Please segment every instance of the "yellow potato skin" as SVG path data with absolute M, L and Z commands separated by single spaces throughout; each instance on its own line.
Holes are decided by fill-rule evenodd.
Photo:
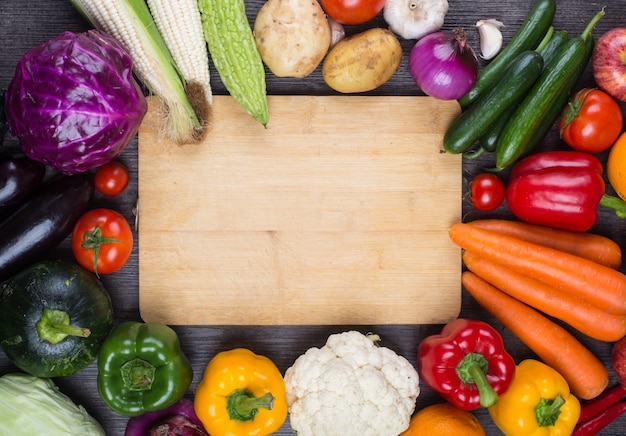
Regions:
M 354 93 L 370 91 L 380 86 L 390 79 L 399 67 L 402 57 L 402 48 L 398 39 L 390 30 L 382 28 L 372 28 L 357 34 L 349 36 L 338 42 L 327 54 L 322 65 L 322 75 L 328 86 L 341 93 Z

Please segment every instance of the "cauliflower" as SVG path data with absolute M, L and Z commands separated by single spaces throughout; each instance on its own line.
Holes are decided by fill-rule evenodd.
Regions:
M 366 336 L 356 330 L 330 335 L 323 348 L 311 348 L 297 358 L 293 365 L 286 370 L 284 378 L 292 428 L 300 436 L 397 436 L 408 427 L 420 391 L 418 373 L 409 361 L 388 348 L 376 346 L 377 337 Z

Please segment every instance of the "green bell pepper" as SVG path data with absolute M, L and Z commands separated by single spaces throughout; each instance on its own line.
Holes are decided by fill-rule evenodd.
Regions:
M 180 399 L 190 386 L 193 376 L 191 364 L 182 350 L 176 332 L 166 325 L 158 323 L 145 323 L 130 321 L 119 324 L 104 341 L 99 352 L 98 363 L 98 388 L 100 396 L 109 407 L 120 414 L 128 416 L 136 416 L 149 411 L 156 411 L 166 408 Z

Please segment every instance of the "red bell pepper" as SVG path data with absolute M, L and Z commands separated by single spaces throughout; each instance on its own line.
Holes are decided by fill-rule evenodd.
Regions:
M 499 395 L 506 391 L 515 373 L 516 366 L 513 357 L 505 350 L 502 338 L 498 332 L 486 322 L 462 318 L 459 318 L 445 325 L 440 334 L 427 337 L 418 345 L 418 369 L 423 381 L 439 393 L 449 402 L 460 409 L 469 410 L 492 406 L 498 401 Z
M 618 216 L 626 215 L 623 200 L 605 195 L 605 183 L 602 176 L 603 170 L 601 162 L 593 155 L 577 151 L 550 151 L 532 154 L 523 159 L 513 167 L 509 179 L 506 195 L 508 207 L 516 217 L 526 222 L 575 231 L 588 231 L 595 223 L 598 216 L 597 206 L 600 204 L 615 209 Z

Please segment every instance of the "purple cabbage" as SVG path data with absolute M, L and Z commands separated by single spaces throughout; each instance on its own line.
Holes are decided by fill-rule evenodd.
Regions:
M 134 137 L 147 110 L 147 102 L 139 85 L 132 74 L 132 58 L 122 45 L 114 38 L 98 30 L 90 30 L 83 33 L 64 32 L 52 39 L 29 50 L 19 61 L 13 78 L 5 94 L 5 102 L 9 132 L 20 140 L 22 151 L 32 159 L 46 164 L 67 175 L 77 174 L 98 167 L 120 155 Z

